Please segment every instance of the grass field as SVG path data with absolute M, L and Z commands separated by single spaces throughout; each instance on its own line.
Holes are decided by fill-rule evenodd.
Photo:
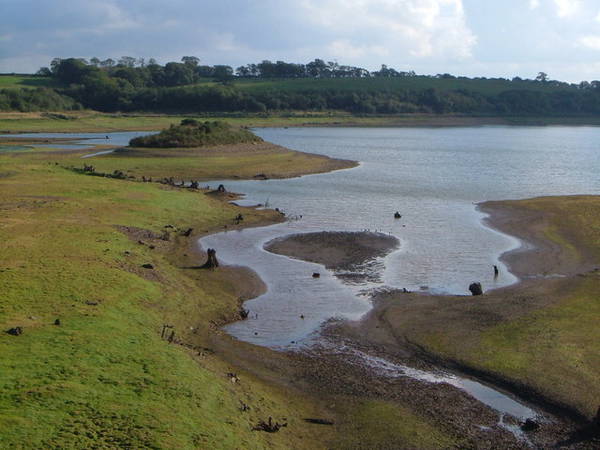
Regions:
M 134 149 L 96 157 L 85 161 L 95 166 L 97 172 L 110 173 L 119 170 L 139 178 L 143 176 L 157 179 L 161 177 L 174 177 L 178 180 L 193 180 L 228 179 L 234 172 L 237 178 L 250 179 L 257 175 L 263 175 L 269 178 L 276 178 L 297 176 L 303 173 L 318 173 L 336 169 L 354 167 L 354 163 L 346 163 L 315 155 L 290 151 L 267 143 L 254 145 L 239 145 L 226 150 L 218 147 L 206 149 Z M 76 157 L 65 160 L 65 163 L 78 167 L 82 165 L 82 160 Z
M 49 87 L 58 87 L 57 83 L 53 79 L 46 77 L 38 77 L 31 75 L 20 75 L 0 74 L 0 89 L 19 89 L 26 88 Z
M 412 90 L 420 91 L 425 89 L 434 88 L 441 91 L 458 90 L 462 89 L 487 95 L 494 95 L 507 90 L 529 90 L 546 92 L 577 89 L 570 86 L 555 86 L 551 83 L 539 83 L 524 81 L 513 82 L 501 79 L 474 79 L 458 78 L 452 79 L 418 76 L 413 77 L 385 78 L 382 77 L 366 78 L 333 79 L 329 78 L 317 79 L 310 78 L 288 79 L 283 78 L 273 79 L 260 79 L 244 78 L 234 79 L 233 85 L 237 88 L 250 92 L 261 92 L 273 90 L 292 92 L 330 90 L 361 92 L 386 91 L 393 92 L 397 91 Z M 38 77 L 31 75 L 0 74 L 0 89 L 9 88 L 59 87 L 55 81 L 48 77 Z M 219 82 L 206 78 L 199 81 L 193 85 L 202 87 L 221 86 Z
M 329 90 L 361 92 L 386 91 L 392 92 L 408 90 L 420 91 L 426 89 L 432 88 L 442 91 L 458 90 L 462 89 L 487 95 L 495 95 L 507 90 L 519 90 L 523 89 L 546 92 L 551 91 L 577 89 L 569 86 L 557 88 L 550 83 L 538 83 L 522 81 L 518 82 L 512 82 L 500 79 L 451 79 L 416 76 L 415 77 L 381 78 L 317 79 L 310 78 L 290 79 L 234 79 L 234 84 L 237 88 L 251 92 L 262 92 L 272 90 L 277 90 L 291 92 Z M 205 87 L 216 83 L 205 80 L 198 84 Z

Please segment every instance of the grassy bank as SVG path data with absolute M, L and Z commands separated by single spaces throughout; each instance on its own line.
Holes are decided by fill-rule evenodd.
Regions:
M 502 125 L 530 126 L 569 125 L 600 125 L 600 117 L 593 116 L 575 117 L 489 117 L 441 115 L 368 115 L 362 116 L 339 112 L 307 113 L 294 113 L 274 115 L 258 114 L 173 115 L 149 114 L 105 114 L 89 111 L 88 112 L 42 113 L 0 113 L 0 133 L 49 132 L 106 132 L 117 131 L 158 130 L 180 122 L 184 118 L 195 118 L 199 120 L 224 120 L 235 125 L 254 127 L 340 126 L 421 127 L 428 127 Z
M 455 441 L 409 410 L 392 404 L 356 399 L 351 403 L 298 390 L 262 364 L 263 348 L 249 369 L 240 367 L 212 343 L 220 324 L 238 317 L 240 301 L 260 292 L 260 284 L 251 273 L 241 269 L 221 268 L 217 271 L 194 269 L 205 260 L 194 251 L 194 238 L 201 234 L 234 227 L 233 218 L 242 212 L 245 225 L 268 223 L 281 219 L 275 212 L 240 209 L 202 191 L 183 190 L 164 185 L 82 175 L 62 167 L 74 154 L 55 150 L 34 150 L 0 154 L 0 284 L 3 288 L 0 311 L 0 448 L 331 448 L 341 441 L 341 448 L 358 447 L 364 440 L 364 430 L 372 428 L 369 444 L 442 448 Z M 288 425 L 275 434 L 252 429 L 268 418 Z M 244 174 L 234 171 L 246 162 L 235 152 L 229 155 L 227 178 Z M 137 158 L 158 171 L 166 169 L 170 158 Z M 336 426 L 313 425 L 302 420 L 307 417 L 334 417 Z M 269 156 L 264 158 L 263 168 L 277 174 L 278 163 L 268 166 Z M 203 164 L 224 175 L 218 163 L 209 159 Z M 16 337 L 4 331 L 21 326 L 24 333 Z M 189 238 L 182 233 L 189 228 L 195 229 Z M 163 337 L 163 324 L 172 326 Z
M 212 229 L 231 223 L 238 211 L 233 207 L 204 195 L 170 190 L 153 185 L 77 175 L 53 165 L 38 163 L 19 165 L 13 159 L 2 163 L 2 270 L 3 301 L 0 317 L 3 331 L 16 326 L 24 327 L 22 336 L 1 335 L 1 383 L 0 447 L 23 445 L 29 448 L 110 446 L 167 448 L 216 447 L 245 447 L 250 440 L 258 446 L 300 438 L 297 426 L 284 436 L 252 432 L 251 427 L 268 416 L 293 418 L 295 410 L 311 414 L 305 403 L 244 378 L 244 387 L 233 386 L 218 358 L 210 355 L 196 361 L 187 350 L 161 339 L 161 325 L 173 324 L 178 335 L 193 326 L 200 337 L 212 323 L 218 323 L 238 308 L 238 297 L 215 273 L 203 272 L 200 284 L 167 261 L 168 241 L 163 250 L 136 243 L 115 228 L 115 224 L 138 227 L 160 234 L 166 225 Z M 244 211 L 247 223 L 266 220 L 270 213 Z M 251 414 L 240 413 L 240 400 L 253 405 Z M 154 269 L 142 269 L 142 264 L 152 264 Z

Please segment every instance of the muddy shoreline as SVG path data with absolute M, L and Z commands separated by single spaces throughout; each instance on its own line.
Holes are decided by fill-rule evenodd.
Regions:
M 485 224 L 491 228 L 520 239 L 521 244 L 519 248 L 503 253 L 500 258 L 507 266 L 520 280 L 552 278 L 558 276 L 568 277 L 591 270 L 595 267 L 594 259 L 585 253 L 585 249 L 568 249 L 545 237 L 543 230 L 548 224 L 549 220 L 548 214 L 543 211 L 532 211 L 518 206 L 514 204 L 501 201 L 489 201 L 478 204 L 478 210 L 489 215 L 484 220 Z
M 543 411 L 549 422 L 543 422 L 538 432 L 520 438 L 515 432 L 521 426 L 518 419 L 507 417 L 498 422 L 498 413 L 473 398 L 468 394 L 450 385 L 425 383 L 408 377 L 394 378 L 383 377 L 359 362 L 353 361 L 327 347 L 319 346 L 299 352 L 280 352 L 239 341 L 220 329 L 225 323 L 241 319 L 238 311 L 233 311 L 215 326 L 207 337 L 213 351 L 232 366 L 250 373 L 278 386 L 294 390 L 328 404 L 331 417 L 343 417 L 348 399 L 362 401 L 372 398 L 395 402 L 404 407 L 409 404 L 412 412 L 465 439 L 465 448 L 527 448 L 531 445 L 545 447 L 573 439 L 581 425 L 586 423 L 586 418 L 576 410 L 547 398 L 524 383 L 519 384 L 500 376 L 472 368 L 457 361 L 437 357 L 414 344 L 393 326 L 386 314 L 391 305 L 397 306 L 399 297 L 403 306 L 401 313 L 416 316 L 411 327 L 433 326 L 430 321 L 419 322 L 419 316 L 427 316 L 450 297 L 387 291 L 375 296 L 373 309 L 359 322 L 335 322 L 324 327 L 322 335 L 332 346 L 349 345 L 366 353 L 432 372 L 443 369 L 486 383 Z M 442 317 L 448 323 L 463 314 L 468 320 L 460 325 L 477 326 L 480 319 L 486 324 L 519 314 L 537 305 L 531 302 L 523 309 L 523 295 L 538 297 L 546 291 L 554 289 L 557 280 L 543 280 L 533 275 L 563 268 L 575 271 L 580 268 L 550 243 L 538 243 L 535 229 L 528 234 L 516 232 L 518 211 L 502 210 L 502 203 L 482 205 L 482 210 L 493 215 L 485 221 L 488 225 L 527 240 L 542 252 L 555 251 L 552 258 L 537 266 L 531 262 L 519 266 L 522 257 L 539 259 L 539 254 L 529 255 L 530 247 L 503 256 L 511 269 L 517 272 L 522 281 L 512 286 L 491 292 L 492 301 L 474 314 L 465 313 L 471 306 L 471 297 L 451 297 L 456 306 L 451 315 Z M 327 257 L 318 261 L 334 270 L 348 264 L 347 254 L 332 254 L 325 251 L 315 257 L 314 245 L 321 248 L 328 235 L 320 235 L 309 245 L 301 239 L 281 240 L 271 244 L 283 253 L 282 246 L 291 257 L 306 257 L 307 250 L 314 258 Z M 227 266 L 220 269 L 241 294 L 240 303 L 263 293 L 265 288 L 257 274 L 248 268 Z M 185 254 L 188 261 L 204 261 L 205 254 L 196 243 L 206 230 L 181 243 L 176 255 Z M 394 247 L 389 241 L 385 250 L 377 249 L 384 254 Z M 273 223 L 268 219 L 253 226 L 261 226 Z M 569 448 L 590 448 L 584 443 Z M 539 302 L 538 307 L 546 306 L 546 302 Z M 290 250 L 290 241 L 295 251 Z

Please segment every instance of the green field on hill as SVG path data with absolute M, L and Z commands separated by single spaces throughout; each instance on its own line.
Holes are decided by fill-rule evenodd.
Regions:
M 58 87 L 58 83 L 53 79 L 49 77 L 42 77 L 31 75 L 22 75 L 0 74 L 0 89 L 20 89 L 27 88 L 50 87 Z
M 331 90 L 360 92 L 383 91 L 396 92 L 406 90 L 424 90 L 432 88 L 441 91 L 466 90 L 488 95 L 495 95 L 508 90 L 526 90 L 544 92 L 561 91 L 565 90 L 569 91 L 576 90 L 574 86 L 556 85 L 549 83 L 538 83 L 530 81 L 512 81 L 501 79 L 438 78 L 422 76 L 400 77 L 388 78 L 384 77 L 362 78 L 335 78 L 263 79 L 240 78 L 233 81 L 234 86 L 249 92 L 263 92 L 271 90 L 276 90 L 293 92 L 310 91 L 326 91 Z M 198 84 L 206 86 L 211 84 L 207 79 Z M 218 85 L 214 81 L 212 85 Z

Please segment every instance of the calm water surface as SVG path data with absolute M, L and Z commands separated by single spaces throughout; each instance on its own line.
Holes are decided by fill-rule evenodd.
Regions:
M 479 280 L 487 290 L 518 281 L 497 259 L 502 253 L 520 245 L 517 240 L 482 225 L 483 215 L 476 210 L 475 203 L 486 200 L 523 198 L 543 195 L 600 193 L 600 127 L 494 127 L 458 128 L 304 128 L 255 130 L 264 139 L 293 149 L 360 161 L 359 168 L 286 180 L 223 182 L 229 190 L 246 193 L 245 204 L 267 203 L 301 219 L 268 227 L 221 233 L 201 239 L 202 246 L 216 248 L 220 259 L 227 263 L 250 266 L 268 283 L 269 292 L 246 303 L 251 319 L 228 325 L 227 331 L 242 340 L 275 347 L 295 345 L 309 341 L 312 333 L 325 321 L 333 317 L 358 318 L 370 308 L 365 292 L 386 286 L 439 293 L 468 294 L 468 284 Z M 292 233 L 326 230 L 366 230 L 393 233 L 401 242 L 401 248 L 382 261 L 382 282 L 356 286 L 344 284 L 319 266 L 268 253 L 261 248 L 270 239 Z M 492 264 L 500 266 L 500 276 L 494 280 Z M 312 271 L 321 271 L 321 279 L 311 279 Z M 402 220 L 393 219 L 394 211 L 402 213 Z
M 105 145 L 126 146 L 132 138 L 155 133 L 144 131 L 130 131 L 128 132 L 98 133 L 31 133 L 0 135 L 0 137 L 38 138 L 44 139 L 48 138 L 73 138 L 74 143 L 70 144 L 55 143 L 47 144 L 36 144 L 34 147 L 64 149 L 70 149 L 74 150 L 90 148 L 95 145 Z M 108 135 L 109 139 L 105 139 Z

